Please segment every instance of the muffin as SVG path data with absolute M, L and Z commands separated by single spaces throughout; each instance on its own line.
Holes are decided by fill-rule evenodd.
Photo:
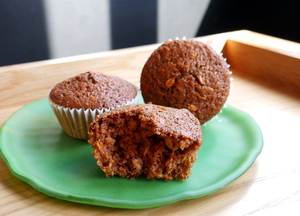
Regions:
M 117 175 L 121 177 L 133 179 L 141 175 L 146 175 L 147 178 L 152 180 L 159 179 L 173 180 L 172 179 L 184 180 L 191 175 L 191 168 L 196 159 L 198 151 L 202 142 L 202 133 L 199 120 L 190 112 L 186 109 L 179 109 L 150 104 L 140 104 L 136 105 L 128 105 L 120 107 L 105 113 L 97 117 L 89 126 L 89 131 L 90 139 L 87 141 L 92 145 L 94 157 L 100 167 L 105 173 L 108 178 Z
M 186 108 L 194 114 L 199 119 L 202 125 L 218 113 L 226 101 L 230 90 L 230 74 L 229 67 L 224 58 L 206 43 L 195 40 L 174 40 L 163 44 L 153 52 L 145 64 L 142 71 L 140 82 L 142 95 L 146 103 L 151 102 L 155 104 L 178 108 Z
M 88 139 L 88 134 L 87 132 L 89 124 L 94 120 L 96 116 L 104 112 L 121 106 L 125 104 L 133 104 L 138 102 L 138 90 L 134 85 L 117 77 L 105 75 L 101 73 L 90 72 L 86 72 L 63 81 L 53 87 L 49 94 L 48 101 L 64 131 L 72 137 L 80 139 Z

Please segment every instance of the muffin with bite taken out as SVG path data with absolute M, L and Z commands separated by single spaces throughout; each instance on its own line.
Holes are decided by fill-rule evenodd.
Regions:
M 186 180 L 191 174 L 191 168 L 196 160 L 198 151 L 202 142 L 202 132 L 199 120 L 190 112 L 186 109 L 179 109 L 151 104 L 140 104 L 136 105 L 126 105 L 104 113 L 96 118 L 89 126 L 90 139 L 87 141 L 92 145 L 94 157 L 100 167 L 105 173 L 108 178 L 117 175 L 121 177 L 133 179 L 141 175 L 145 175 L 150 180 L 160 179 L 173 180 L 171 179 Z

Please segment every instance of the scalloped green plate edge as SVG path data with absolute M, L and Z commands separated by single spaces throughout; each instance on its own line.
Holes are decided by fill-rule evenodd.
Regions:
M 220 114 L 202 126 L 204 137 L 202 148 L 198 154 L 198 158 L 192 170 L 192 175 L 185 181 L 172 180 L 168 182 L 161 180 L 151 181 L 142 176 L 134 180 L 122 179 L 117 177 L 113 178 L 105 178 L 92 156 L 90 146 L 82 141 L 71 138 L 62 131 L 51 109 L 48 105 L 46 99 L 41 99 L 25 106 L 14 113 L 2 126 L 0 132 L 0 153 L 13 174 L 18 178 L 26 182 L 37 190 L 50 196 L 65 200 L 81 203 L 111 207 L 133 209 L 140 209 L 160 206 L 180 201 L 204 196 L 221 189 L 239 177 L 250 168 L 263 148 L 263 138 L 260 128 L 251 116 L 246 113 L 228 105 Z M 73 177 L 80 180 L 77 187 L 76 179 L 72 182 Z M 75 160 L 78 156 L 82 159 Z

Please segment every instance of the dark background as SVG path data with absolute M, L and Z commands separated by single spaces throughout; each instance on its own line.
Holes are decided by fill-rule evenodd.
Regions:
M 200 26 L 195 36 L 200 36 L 236 30 L 246 29 L 298 42 L 300 42 L 300 0 L 254 0 L 250 1 L 232 0 L 211 0 L 210 4 Z M 49 59 L 49 52 L 43 1 L 41 0 L 0 0 L 0 66 L 42 60 Z M 111 48 L 116 49 L 154 43 L 157 43 L 157 0 L 110 0 L 110 5 L 111 39 Z

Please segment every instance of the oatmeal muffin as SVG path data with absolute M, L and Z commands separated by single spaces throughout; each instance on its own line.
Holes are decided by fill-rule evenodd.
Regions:
M 88 142 L 92 144 L 94 157 L 101 169 L 105 172 L 107 177 L 112 177 L 115 175 L 122 177 L 133 179 L 143 174 L 149 179 L 153 180 L 159 178 L 170 180 L 175 179 L 184 180 L 191 175 L 190 169 L 195 161 L 202 142 L 202 133 L 199 120 L 190 112 L 185 109 L 178 109 L 150 104 L 140 104 L 136 105 L 126 105 L 103 114 L 99 116 L 93 121 L 89 127 L 90 138 Z
M 125 104 L 138 103 L 138 90 L 134 85 L 117 77 L 110 76 L 100 73 L 90 72 L 86 72 L 73 77 L 59 83 L 53 87 L 49 94 L 48 101 L 65 132 L 75 138 L 84 139 L 88 139 L 88 135 L 87 130 L 90 123 L 94 120 L 96 116 L 104 112 Z
M 178 108 L 186 108 L 192 112 L 200 121 L 202 125 L 218 113 L 226 101 L 230 90 L 230 74 L 229 67 L 224 58 L 206 43 L 195 40 L 174 40 L 163 44 L 153 52 L 145 64 L 142 71 L 141 78 L 141 89 L 143 98 L 146 103 L 151 102 L 155 104 Z

